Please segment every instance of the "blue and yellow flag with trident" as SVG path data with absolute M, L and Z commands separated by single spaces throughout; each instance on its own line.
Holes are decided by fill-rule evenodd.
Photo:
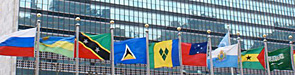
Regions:
M 74 54 L 74 43 L 75 37 L 45 37 L 41 39 L 40 38 L 40 43 L 39 47 L 40 51 L 45 52 L 50 52 L 63 55 L 68 57 L 73 58 Z
M 179 55 L 179 42 L 178 44 L 179 40 L 177 39 L 175 40 L 171 40 L 163 41 L 156 43 L 151 43 L 149 47 L 150 51 L 149 49 L 150 61 L 150 67 L 153 68 L 170 67 L 180 66 Z

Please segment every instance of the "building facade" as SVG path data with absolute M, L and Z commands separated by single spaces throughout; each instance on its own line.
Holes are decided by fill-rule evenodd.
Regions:
M 0 32 L 1 37 L 3 35 L 9 34 L 13 32 L 17 31 L 18 23 L 18 18 L 19 0 L 3 0 L 5 1 L 1 1 L 0 6 L 0 29 L 1 27 Z M 1 66 L 0 69 L 0 74 L 7 75 L 15 75 L 16 65 L 15 66 L 16 62 L 16 57 L 4 56 L 0 55 L 0 62 L 3 62 L 0 65 Z
M 212 44 L 215 49 L 222 38 L 229 30 L 231 34 L 231 44 L 237 43 L 237 32 L 241 32 L 242 49 L 246 50 L 263 46 L 263 34 L 267 34 L 268 44 L 268 48 L 270 51 L 288 46 L 290 39 L 288 39 L 289 34 L 295 36 L 295 0 L 19 0 L 18 25 L 18 29 L 23 29 L 35 27 L 37 19 L 41 19 L 41 29 L 42 33 L 41 37 L 48 36 L 74 36 L 75 24 L 77 23 L 81 23 L 81 32 L 93 34 L 109 33 L 111 25 L 115 27 L 115 40 L 122 40 L 132 38 L 145 37 L 145 30 L 144 25 L 149 23 L 149 40 L 154 41 L 160 41 L 173 39 L 177 39 L 177 27 L 182 27 L 182 42 L 192 43 L 203 42 L 207 41 L 207 30 L 212 30 Z M 74 73 L 74 59 L 51 53 L 41 52 L 41 75 L 51 75 L 55 74 L 70 75 Z M 103 61 L 91 59 L 81 59 L 80 68 L 81 74 L 110 74 L 110 61 Z M 33 73 L 34 65 L 34 58 L 17 57 L 17 75 L 29 75 Z M 145 74 L 145 65 L 142 64 L 128 65 L 121 64 L 116 66 L 116 74 Z M 207 74 L 209 73 L 206 67 L 190 66 L 185 66 L 185 70 L 186 74 Z M 152 74 L 179 74 L 179 67 L 169 68 L 152 69 Z M 264 70 L 260 70 L 244 69 L 244 74 L 253 75 L 257 75 L 266 74 Z M 215 70 L 216 74 L 230 74 L 231 72 L 229 68 L 216 68 Z M 273 74 L 291 74 L 291 71 L 272 71 Z M 239 69 L 234 69 L 234 74 L 239 74 Z M 75 17 L 80 17 L 82 21 L 75 21 Z M 116 24 L 112 25 L 109 22 L 110 20 L 114 20 Z M 38 18 L 36 16 L 37 13 L 41 13 L 42 17 Z

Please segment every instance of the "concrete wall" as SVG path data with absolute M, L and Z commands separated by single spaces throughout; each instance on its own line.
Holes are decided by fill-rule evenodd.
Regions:
M 0 0 L 0 36 L 3 35 L 11 33 L 17 31 L 18 23 L 18 18 L 19 4 L 19 0 Z M 0 56 L 0 74 L 3 75 L 15 75 L 16 67 L 16 57 L 6 56 Z

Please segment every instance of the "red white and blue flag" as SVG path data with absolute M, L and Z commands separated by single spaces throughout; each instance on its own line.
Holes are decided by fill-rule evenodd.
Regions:
M 22 30 L 6 35 L 4 35 L 0 36 L 0 55 L 13 56 L 17 56 L 30 57 L 34 57 L 34 39 L 36 35 L 36 28 L 29 28 L 31 29 Z
M 194 44 L 186 43 L 181 43 L 182 51 L 182 53 L 183 65 L 196 66 L 206 66 L 206 60 L 207 46 L 207 42 L 202 42 L 204 43 L 192 43 Z

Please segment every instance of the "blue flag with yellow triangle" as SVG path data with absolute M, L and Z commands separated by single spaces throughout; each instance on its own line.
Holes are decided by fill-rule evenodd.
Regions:
M 120 63 L 125 64 L 146 64 L 146 38 L 133 38 L 135 39 L 130 39 L 123 41 L 119 42 L 115 42 L 114 45 L 114 64 Z

